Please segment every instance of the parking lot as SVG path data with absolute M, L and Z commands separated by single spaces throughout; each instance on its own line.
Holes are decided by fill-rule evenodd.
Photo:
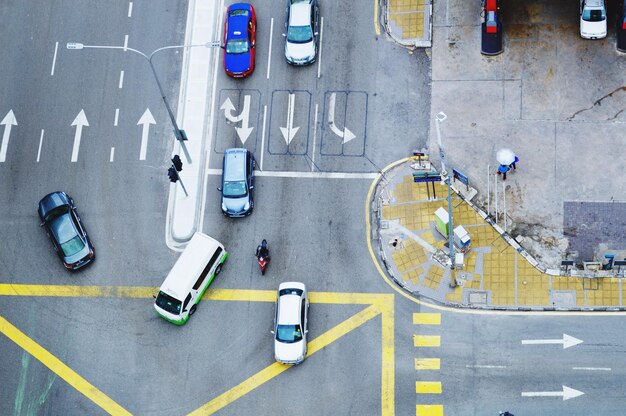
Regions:
M 608 2 L 608 37 L 602 40 L 585 40 L 579 37 L 578 2 L 569 0 L 548 1 L 503 2 L 504 52 L 492 58 L 480 54 L 480 5 L 457 0 L 435 3 L 432 57 L 432 116 L 443 110 L 449 117 L 442 125 L 442 136 L 451 165 L 469 175 L 471 185 L 479 189 L 479 197 L 486 205 L 488 172 L 493 174 L 497 165 L 495 154 L 498 149 L 506 147 L 514 150 L 521 160 L 516 171 L 506 180 L 506 204 L 510 220 L 508 230 L 515 235 L 533 236 L 540 244 L 524 238 L 521 243 L 549 267 L 557 267 L 566 252 L 562 239 L 567 214 L 563 206 L 569 201 L 624 203 L 623 190 L 626 183 L 623 176 L 622 133 L 626 95 L 624 84 L 625 57 L 615 49 L 615 18 L 618 2 Z M 591 215 L 578 219 L 581 228 L 576 234 L 593 233 L 596 225 L 611 219 Z M 430 150 L 437 149 L 434 122 L 431 122 Z M 609 246 L 620 243 L 608 241 Z

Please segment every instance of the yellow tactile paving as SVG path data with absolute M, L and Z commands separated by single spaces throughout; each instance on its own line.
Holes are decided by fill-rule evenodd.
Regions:
M 515 303 L 514 259 L 515 251 L 509 246 L 502 253 L 498 252 L 485 254 L 483 267 L 484 273 L 484 290 L 492 290 L 492 304 L 497 305 L 507 305 Z
M 440 370 L 440 359 L 438 358 L 415 358 L 415 369 L 418 370 Z
M 597 290 L 586 290 L 587 306 L 619 306 L 619 282 L 617 278 L 600 278 L 602 279 L 597 279 L 599 284 Z
M 424 284 L 428 287 L 432 289 L 436 289 L 440 286 L 441 279 L 445 271 L 442 267 L 432 265 L 429 269 L 425 277 Z
M 441 313 L 413 313 L 413 325 L 441 325 Z
M 440 336 L 436 335 L 414 335 L 413 338 L 415 347 L 440 347 Z
M 575 291 L 576 293 L 576 302 L 577 306 L 584 306 L 584 294 L 582 282 L 581 278 L 574 277 L 570 277 L 552 276 L 552 290 Z
M 430 259 L 430 255 L 418 244 L 409 238 L 405 239 L 402 247 L 392 252 L 392 257 L 404 282 L 446 292 L 441 294 L 449 302 L 461 303 L 468 290 L 482 290 L 491 292 L 490 301 L 491 305 L 552 306 L 551 301 L 555 291 L 569 291 L 576 294 L 576 306 L 622 306 L 626 297 L 626 287 L 617 278 L 584 279 L 577 277 L 550 276 L 541 272 L 520 254 L 489 224 L 469 204 L 453 194 L 453 213 L 455 226 L 462 225 L 471 234 L 472 250 L 465 254 L 465 263 L 462 271 L 466 278 L 463 285 L 453 289 L 443 285 L 442 279 L 447 270 Z M 395 184 L 391 193 L 391 205 L 383 208 L 384 219 L 396 219 L 430 245 L 439 250 L 445 250 L 446 237 L 435 230 L 435 211 L 441 207 L 447 210 L 447 187 L 435 182 L 437 200 L 428 200 L 426 184 L 413 182 L 413 175 L 405 175 L 400 182 Z M 401 7 L 412 7 L 406 0 Z M 400 16 L 410 12 L 393 15 L 401 20 Z
M 442 387 L 441 382 L 431 381 L 416 381 L 416 386 L 415 384 L 417 394 L 442 394 Z
M 417 404 L 416 407 L 416 416 L 444 416 L 444 410 L 443 405 L 435 404 L 437 405 L 421 405 Z
M 391 13 L 395 13 L 409 11 L 418 10 L 419 8 L 423 9 L 424 5 L 423 0 L 389 0 L 389 10 Z

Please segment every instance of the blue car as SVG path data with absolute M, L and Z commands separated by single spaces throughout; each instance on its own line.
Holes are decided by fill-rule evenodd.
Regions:
M 232 77 L 245 77 L 253 72 L 255 63 L 256 18 L 255 10 L 252 5 L 247 3 L 237 3 L 228 7 L 224 27 L 224 43 L 222 47 L 224 49 L 223 62 L 225 73 Z
M 39 201 L 38 213 L 41 220 L 41 225 L 45 230 L 51 241 L 55 250 L 68 270 L 76 270 L 92 262 L 95 258 L 95 253 L 94 248 L 83 226 L 80 218 L 77 213 L 73 200 L 65 192 L 54 192 L 47 195 Z

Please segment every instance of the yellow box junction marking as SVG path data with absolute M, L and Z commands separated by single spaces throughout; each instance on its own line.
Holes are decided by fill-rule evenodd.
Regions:
M 73 370 L 10 323 L 5 318 L 0 315 L 0 332 L 2 333 L 19 346 L 55 373 L 69 384 L 104 410 L 110 414 L 119 415 L 132 415 L 110 398 L 95 387 Z
M 442 405 L 416 405 L 416 416 L 443 416 L 444 414 Z
M 421 394 L 441 394 L 442 390 L 441 382 L 421 381 L 416 381 L 416 393 Z
M 361 304 L 369 306 L 309 342 L 307 357 L 315 353 L 361 325 L 381 314 L 382 361 L 381 366 L 381 415 L 386 416 L 393 416 L 395 411 L 394 312 L 394 294 L 310 292 L 310 303 L 343 304 Z M 130 414 L 47 351 L 0 316 L 0 331 L 36 358 L 103 409 L 111 414 Z M 157 287 L 84 286 L 0 284 L 0 296 L 83 297 L 116 298 L 150 298 L 159 291 Z M 212 414 L 285 371 L 292 367 L 278 363 L 274 363 L 190 413 L 190 415 Z M 225 289 L 208 289 L 202 300 L 276 302 L 276 291 Z
M 414 347 L 440 347 L 440 336 L 436 335 L 413 335 L 414 343 Z
M 413 313 L 413 325 L 441 325 L 441 313 Z
M 440 359 L 438 358 L 415 358 L 415 369 L 418 370 L 440 370 Z

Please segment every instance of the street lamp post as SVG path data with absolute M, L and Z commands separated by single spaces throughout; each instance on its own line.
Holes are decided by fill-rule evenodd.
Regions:
M 442 170 L 441 174 L 447 186 L 447 190 L 448 194 L 447 199 L 448 204 L 449 222 L 448 238 L 449 254 L 451 265 L 451 269 L 454 269 L 454 254 L 453 231 L 453 218 L 452 211 L 451 188 L 451 183 L 450 176 L 446 170 L 445 165 L 445 150 L 441 140 L 440 123 L 444 121 L 447 117 L 446 113 L 440 112 L 435 117 L 435 123 L 438 142 L 440 159 L 441 159 Z
M 149 56 L 140 51 L 129 47 L 123 46 L 86 45 L 81 43 L 71 42 L 66 44 L 66 48 L 70 50 L 79 50 L 88 48 L 97 49 L 120 49 L 124 51 L 131 51 L 141 56 L 147 60 L 150 66 L 166 108 L 171 122 L 174 129 L 174 133 L 176 138 L 180 144 L 188 163 L 191 163 L 191 159 L 188 151 L 184 143 L 187 138 L 186 134 L 183 130 L 179 128 L 174 115 L 171 109 L 158 77 L 152 61 L 153 56 L 158 52 L 169 49 L 174 49 L 196 47 L 201 46 L 209 48 L 210 47 L 220 47 L 220 42 L 208 42 L 204 44 L 190 45 L 181 45 L 161 47 L 152 52 Z

